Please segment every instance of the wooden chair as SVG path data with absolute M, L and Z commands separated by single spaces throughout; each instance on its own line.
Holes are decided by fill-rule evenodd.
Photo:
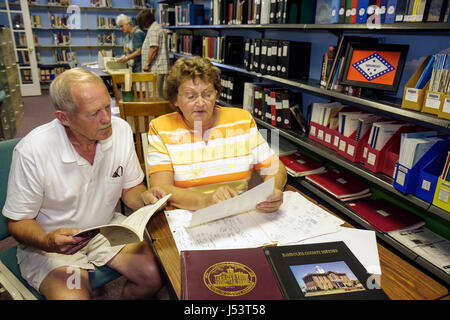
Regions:
M 131 84 L 133 95 L 133 101 L 123 101 L 123 89 L 125 85 L 125 74 L 112 74 L 113 89 L 117 105 L 119 106 L 121 118 L 129 122 L 132 127 L 135 134 L 135 141 L 137 154 L 142 168 L 146 173 L 145 164 L 145 155 L 143 154 L 141 133 L 147 133 L 149 129 L 149 123 L 151 119 L 174 111 L 169 102 L 160 97 L 155 96 L 149 93 L 156 93 L 156 77 L 154 73 L 132 73 L 131 80 Z

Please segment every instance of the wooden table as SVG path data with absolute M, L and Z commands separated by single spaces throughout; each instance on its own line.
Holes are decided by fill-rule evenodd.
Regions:
M 381 287 L 390 298 L 396 300 L 426 300 L 449 299 L 449 291 L 445 286 L 427 275 L 403 259 L 398 256 L 382 245 L 378 242 L 378 250 L 382 274 L 381 277 Z M 148 226 L 148 230 L 153 240 L 153 246 L 159 258 L 165 273 L 179 300 L 181 296 L 181 280 L 180 257 L 173 238 L 164 213 L 161 211 L 153 216 Z M 322 206 L 296 189 L 288 185 L 285 190 L 297 191 L 324 209 L 333 214 L 330 210 Z M 348 222 L 342 226 L 348 227 L 352 227 Z

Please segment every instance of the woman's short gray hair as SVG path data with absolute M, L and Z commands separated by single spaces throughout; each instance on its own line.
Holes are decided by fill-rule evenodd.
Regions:
M 100 83 L 104 86 L 103 80 L 99 76 L 92 72 L 82 68 L 74 68 L 64 72 L 56 77 L 52 82 L 50 86 L 49 92 L 51 100 L 56 110 L 66 111 L 70 114 L 74 114 L 76 110 L 77 105 L 72 94 L 72 86 L 83 83 Z
M 131 26 L 132 22 L 132 21 L 130 17 L 124 14 L 119 14 L 116 19 L 116 24 L 119 25 L 121 23 L 126 24 L 130 24 Z

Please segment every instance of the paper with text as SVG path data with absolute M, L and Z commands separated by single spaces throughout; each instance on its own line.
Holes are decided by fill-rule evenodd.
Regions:
M 237 196 L 202 209 L 197 210 L 192 214 L 192 218 L 189 224 L 189 228 L 227 217 L 233 215 L 255 209 L 257 204 L 264 201 L 273 194 L 274 188 L 274 178 L 272 178 Z
M 344 221 L 330 214 L 296 192 L 285 191 L 283 203 L 278 211 L 268 214 L 259 212 L 255 210 L 241 214 L 228 217 L 192 228 L 185 228 L 190 223 L 192 212 L 183 209 L 164 211 L 178 250 L 189 250 L 247 248 L 275 244 L 285 244 L 294 243 L 304 239 L 323 234 L 338 231 L 340 226 Z

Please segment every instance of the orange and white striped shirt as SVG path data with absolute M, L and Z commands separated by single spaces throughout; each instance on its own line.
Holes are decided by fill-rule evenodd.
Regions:
M 174 175 L 174 186 L 184 188 L 188 188 L 207 193 L 213 191 L 220 185 L 227 184 L 238 190 L 246 190 L 253 169 L 260 171 L 264 168 L 271 168 L 272 164 L 278 163 L 278 157 L 271 149 L 258 130 L 254 120 L 248 112 L 242 109 L 215 106 L 220 110 L 219 120 L 216 126 L 210 129 L 207 142 L 200 138 L 194 138 L 194 130 L 187 127 L 180 114 L 176 112 L 161 116 L 151 121 L 148 137 L 149 145 L 147 160 L 149 167 L 149 174 L 162 171 L 172 171 Z

